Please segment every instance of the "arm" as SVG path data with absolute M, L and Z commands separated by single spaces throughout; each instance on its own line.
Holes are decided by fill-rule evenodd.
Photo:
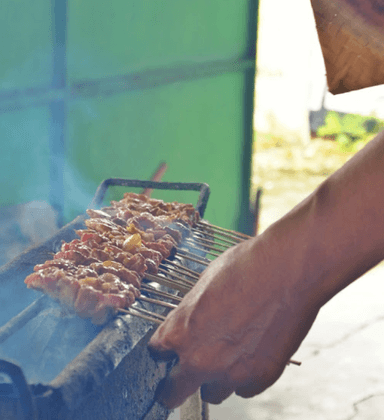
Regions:
M 380 133 L 370 144 L 330 177 L 306 199 L 261 235 L 228 250 L 205 270 L 197 284 L 153 335 L 149 346 L 158 353 L 176 352 L 180 360 L 165 382 L 161 396 L 164 403 L 170 407 L 178 406 L 201 385 L 203 398 L 210 403 L 219 403 L 233 392 L 244 397 L 256 395 L 274 383 L 282 373 L 289 359 L 298 348 L 311 327 L 321 307 L 336 294 L 384 258 L 384 133 Z

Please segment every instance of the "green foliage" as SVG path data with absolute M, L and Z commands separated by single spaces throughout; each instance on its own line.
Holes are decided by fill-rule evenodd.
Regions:
M 335 139 L 343 151 L 357 151 L 376 135 L 380 131 L 384 129 L 384 121 L 378 119 L 374 117 L 367 117 L 355 114 L 346 114 L 344 115 L 334 111 L 329 111 L 326 116 L 324 125 L 318 128 L 317 132 L 317 136 Z

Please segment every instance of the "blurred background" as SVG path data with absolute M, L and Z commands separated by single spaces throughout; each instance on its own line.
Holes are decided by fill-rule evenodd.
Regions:
M 0 266 L 30 246 L 50 237 L 54 232 L 86 209 L 102 179 L 115 177 L 149 180 L 162 162 L 167 165 L 162 180 L 176 182 L 205 182 L 210 185 L 211 195 L 205 217 L 213 224 L 246 232 L 262 231 L 288 211 L 359 150 L 384 126 L 384 85 L 335 96 L 327 92 L 324 64 L 309 0 L 228 0 L 224 3 L 214 0 L 150 2 L 146 1 L 52 0 L 17 1 L 2 0 L 0 4 L 0 143 L 0 176 L 2 191 L 0 198 Z M 300 395 L 288 392 L 298 368 L 293 367 L 275 395 L 266 393 L 261 399 L 245 403 L 234 397 L 221 406 L 212 408 L 212 418 L 272 419 L 277 418 L 357 418 L 354 402 L 365 397 L 358 392 L 344 398 L 345 404 L 339 404 L 341 396 L 336 392 L 319 405 L 306 397 L 308 372 L 299 377 L 305 409 L 299 403 Z M 330 333 L 336 326 L 344 337 L 356 329 L 356 315 L 340 315 L 340 306 L 335 305 L 337 323 L 331 306 L 303 350 L 303 359 L 319 346 L 332 346 L 336 338 Z M 377 297 L 378 276 L 370 280 L 376 293 L 367 297 L 371 309 L 344 303 L 358 311 L 363 326 L 382 318 Z M 197 202 L 195 193 L 156 192 L 156 197 L 172 201 Z M 375 372 L 373 383 L 381 369 L 375 365 L 367 369 L 354 360 L 347 366 Z M 366 340 L 383 353 L 374 331 Z M 325 392 L 329 382 L 325 381 L 320 393 Z M 357 288 L 357 296 L 364 292 Z

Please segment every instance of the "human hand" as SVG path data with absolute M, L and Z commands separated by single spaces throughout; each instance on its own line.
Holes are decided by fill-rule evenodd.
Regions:
M 179 361 L 164 382 L 158 398 L 169 408 L 177 407 L 201 386 L 203 400 L 217 405 L 234 392 L 243 397 L 251 397 L 262 392 L 279 378 L 291 356 L 296 351 L 312 325 L 321 305 L 309 301 L 310 297 L 306 288 L 301 286 L 292 270 L 296 266 L 280 254 L 281 249 L 264 234 L 229 249 L 206 269 L 196 285 L 184 298 L 177 308 L 170 313 L 164 323 L 157 329 L 149 343 L 151 351 L 161 358 L 177 354 Z

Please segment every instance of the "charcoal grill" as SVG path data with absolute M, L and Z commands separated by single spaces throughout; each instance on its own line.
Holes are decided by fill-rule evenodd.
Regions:
M 155 402 L 154 394 L 157 386 L 172 366 L 172 362 L 156 362 L 148 354 L 147 343 L 154 329 L 154 323 L 128 315 L 119 315 L 103 327 L 95 326 L 88 320 L 81 319 L 76 316 L 63 315 L 61 306 L 49 298 L 26 288 L 23 283 L 26 276 L 32 272 L 35 265 L 52 258 L 52 253 L 57 252 L 63 240 L 68 242 L 76 238 L 75 230 L 83 228 L 87 215 L 83 214 L 58 231 L 56 235 L 42 244 L 27 251 L 0 269 L 1 300 L 0 359 L 0 419 L 109 419 L 166 419 L 170 412 Z M 118 179 L 107 179 L 99 186 L 91 205 L 92 208 L 99 208 L 109 187 L 114 186 L 197 191 L 199 196 L 196 208 L 202 218 L 210 195 L 207 184 L 187 183 L 172 183 Z M 197 247 L 189 240 L 188 251 L 194 253 L 197 258 L 182 258 L 182 265 L 198 273 L 204 269 L 204 240 L 208 244 L 211 239 L 200 236 L 201 242 Z M 149 302 L 139 302 L 142 309 L 162 315 L 167 310 Z M 160 286 L 161 291 L 172 294 L 177 292 L 164 286 Z

